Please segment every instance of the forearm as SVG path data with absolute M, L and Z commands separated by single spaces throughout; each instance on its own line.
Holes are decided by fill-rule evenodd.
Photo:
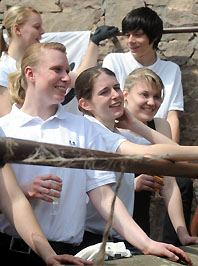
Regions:
M 18 233 L 21 237 L 27 244 L 29 246 L 30 246 L 46 263 L 48 258 L 53 256 L 56 255 L 55 251 L 53 250 L 45 236 L 42 231 L 39 225 L 31 207 L 28 201 L 24 201 L 23 197 L 22 199 L 17 202 L 13 205 L 13 222 L 11 218 L 11 220 L 16 229 Z M 20 214 L 22 208 L 24 211 L 23 219 L 23 223 L 22 224 Z
M 172 136 L 172 140 L 176 142 L 177 143 L 181 142 L 180 141 L 180 123 L 179 118 L 178 111 L 169 111 L 167 117 L 167 121 L 169 122 L 171 129 Z
M 98 57 L 98 50 L 99 50 L 97 45 L 90 40 L 89 46 L 87 50 L 87 52 L 84 59 L 83 60 L 80 66 L 77 70 L 78 71 L 76 71 L 78 75 L 84 70 L 94 66 L 96 66 Z
M 77 68 L 76 72 L 70 72 L 69 74 L 71 79 L 71 83 L 70 87 L 74 87 L 76 79 L 81 72 L 91 67 L 96 66 L 98 57 L 98 46 L 94 43 L 91 41 L 90 40 L 89 46 L 86 53 L 85 57 L 82 62 L 78 69 Z
M 164 180 L 165 184 L 162 190 L 162 195 L 164 198 L 167 209 L 170 219 L 177 234 L 179 239 L 180 239 L 181 243 L 185 243 L 183 241 L 185 234 L 189 235 L 186 227 L 183 210 L 181 194 L 175 179 L 174 177 L 165 177 Z
M 117 198 L 115 203 L 114 216 L 113 214 L 112 228 L 131 244 L 146 254 L 149 247 L 149 244 L 151 240 L 135 222 L 127 211 L 125 207 L 119 198 Z M 92 191 L 89 195 L 92 202 L 92 203 L 97 210 L 99 212 L 103 219 L 107 221 L 109 217 L 113 197 L 113 193 L 111 189 L 107 186 L 105 186 L 104 190 L 102 187 L 102 191 L 100 194 L 100 188 L 97 188 L 97 194 L 96 192 L 95 194 L 96 190 Z
M 20 189 L 14 174 L 10 166 L 6 165 L 2 170 L 2 175 L 0 178 L 0 207 L 2 211 L 7 217 L 16 229 L 16 230 L 21 237 L 36 253 L 42 257 L 45 262 L 48 257 L 55 255 L 55 253 L 49 244 L 41 229 L 41 228 L 37 221 L 33 211 L 30 204 Z M 21 216 L 21 210 L 23 210 L 23 216 Z
M 161 143 L 162 144 L 172 144 L 176 145 L 176 143 L 169 138 L 158 132 L 157 131 L 150 128 L 148 126 L 141 122 L 137 120 L 131 127 L 130 130 L 131 130 L 136 133 L 140 135 L 148 140 L 153 144 Z
M 180 154 L 179 155 L 180 160 L 185 160 L 186 162 L 186 155 L 190 154 L 191 155 L 191 159 L 197 159 L 198 151 L 198 146 L 184 146 L 168 144 L 164 144 L 144 145 L 139 145 L 128 141 L 125 141 L 121 143 L 116 151 L 117 152 L 122 154 L 146 156 L 165 156 L 168 154 L 176 155 Z

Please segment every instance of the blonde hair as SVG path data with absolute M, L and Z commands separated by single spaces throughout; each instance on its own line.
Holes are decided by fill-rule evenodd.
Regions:
M 146 68 L 139 68 L 137 69 L 136 69 L 129 74 L 125 80 L 125 89 L 129 92 L 137 83 L 141 81 L 145 81 L 152 85 L 153 84 L 157 85 L 156 86 L 156 88 L 160 93 L 162 100 L 164 96 L 164 85 L 160 77 L 154 72 L 150 69 Z
M 21 70 L 10 74 L 8 76 L 8 89 L 10 94 L 11 100 L 12 103 L 23 104 L 25 98 L 27 86 L 27 82 L 25 74 L 25 70 L 27 66 L 34 67 L 35 67 L 41 62 L 43 54 L 44 54 L 44 50 L 48 49 L 52 49 L 57 50 L 65 54 L 66 53 L 66 49 L 64 45 L 60 43 L 54 42 L 50 42 L 52 43 L 36 43 L 27 48 L 22 59 L 21 64 Z
M 7 33 L 9 39 L 12 38 L 13 31 L 13 27 L 15 24 L 22 25 L 26 23 L 28 19 L 30 14 L 33 12 L 39 14 L 40 14 L 38 11 L 31 7 L 23 6 L 13 6 L 10 8 L 5 12 L 3 22 L 2 20 L 3 26 L 0 27 L 0 57 L 2 53 L 2 52 L 8 50 L 8 46 L 3 36 L 3 32 L 4 28 L 6 29 Z

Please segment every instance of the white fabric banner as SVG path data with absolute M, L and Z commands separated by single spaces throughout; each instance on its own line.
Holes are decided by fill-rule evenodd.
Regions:
M 43 34 L 42 37 L 41 42 L 59 42 L 65 45 L 67 53 L 67 57 L 70 64 L 73 62 L 75 63 L 74 71 L 78 68 L 84 57 L 86 53 L 89 43 L 90 35 L 91 31 L 75 31 L 73 32 L 51 32 Z

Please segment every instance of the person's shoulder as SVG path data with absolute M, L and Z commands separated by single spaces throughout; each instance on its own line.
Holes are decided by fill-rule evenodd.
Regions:
M 132 53 L 128 52 L 123 52 L 121 53 L 110 53 L 105 56 L 104 60 L 107 59 L 123 58 L 127 57 Z
M 5 115 L 1 117 L 0 118 L 0 127 L 2 127 L 2 128 L 10 125 L 11 117 L 10 113 Z
M 70 112 L 64 111 L 61 115 L 61 123 L 67 127 L 68 127 L 68 126 L 72 128 L 72 127 L 76 127 L 79 128 L 79 132 L 80 130 L 80 129 L 84 128 L 88 127 L 87 128 L 92 126 L 92 123 L 87 119 L 83 116 L 78 114 L 74 114 Z M 59 117 L 60 119 L 60 116 Z
M 176 69 L 180 69 L 179 65 L 172 61 L 168 60 L 160 59 L 158 56 L 157 64 L 161 64 L 163 66 L 168 68 L 171 67 L 171 69 L 175 68 Z
M 16 63 L 16 60 L 4 52 L 4 54 L 3 52 L 0 59 L 0 63 L 8 63 L 13 62 L 11 63 Z
M 101 123 L 98 120 L 91 116 L 87 115 L 85 115 L 84 118 L 86 121 L 86 123 L 92 127 L 96 128 L 95 129 L 98 133 L 102 133 L 104 134 L 105 132 L 109 132 L 110 134 L 114 132 L 111 131 L 107 128 Z
M 1 57 L 0 62 L 0 70 L 4 72 L 9 74 L 17 70 L 16 65 L 16 60 L 4 53 Z
M 68 127 L 69 124 L 72 127 L 76 127 L 80 130 L 84 130 L 84 128 L 87 132 L 91 129 L 94 130 L 95 128 L 94 122 L 90 121 L 87 117 L 82 115 L 70 113 L 71 112 L 65 112 L 64 110 L 64 116 L 62 120 L 64 124 Z

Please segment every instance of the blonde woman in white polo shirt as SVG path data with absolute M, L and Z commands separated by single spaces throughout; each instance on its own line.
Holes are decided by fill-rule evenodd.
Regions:
M 97 130 L 88 119 L 81 116 L 73 115 L 64 111 L 59 103 L 63 100 L 66 90 L 70 86 L 69 65 L 65 53 L 65 47 L 58 43 L 47 43 L 43 44 L 37 43 L 27 49 L 22 60 L 21 69 L 21 73 L 12 74 L 11 79 L 12 91 L 17 90 L 19 99 L 22 95 L 25 99 L 21 110 L 14 105 L 11 113 L 0 119 L 0 125 L 7 136 L 52 143 L 57 144 L 70 145 L 83 148 L 110 151 L 114 151 L 122 149 L 126 150 L 129 142 L 117 134 L 113 135 L 106 132 L 103 138 L 101 131 Z M 107 220 L 109 216 L 112 199 L 114 194 L 110 185 L 116 181 L 114 173 L 110 172 L 61 168 L 60 177 L 62 180 L 62 190 L 59 204 L 56 216 L 50 215 L 51 203 L 39 196 L 34 199 L 35 193 L 30 193 L 37 182 L 31 182 L 35 176 L 49 174 L 52 168 L 41 166 L 20 165 L 14 164 L 13 168 L 19 183 L 29 183 L 29 190 L 27 190 L 27 186 L 23 188 L 26 195 L 31 197 L 30 201 L 40 224 L 47 238 L 57 253 L 63 249 L 72 254 L 78 249 L 77 245 L 79 245 L 82 240 L 85 223 L 87 193 L 92 203 L 103 218 Z M 117 197 L 116 202 L 113 223 L 114 230 L 124 237 L 126 240 L 139 249 L 145 254 L 152 254 L 160 256 L 166 256 L 173 260 L 178 260 L 180 256 L 189 263 L 191 262 L 187 255 L 181 250 L 171 245 L 157 242 L 150 239 L 136 224 L 125 208 L 122 202 Z M 50 188 L 55 188 L 49 180 L 40 179 L 40 183 L 37 187 L 37 193 L 41 195 L 54 196 Z M 0 230 L 5 235 L 16 236 L 13 228 L 2 214 L 0 220 Z M 178 147 L 172 144 L 164 146 L 169 150 L 173 147 Z M 160 145 L 153 150 L 159 153 L 159 149 L 162 150 L 162 146 Z M 8 257 L 10 251 L 4 248 L 5 256 Z M 135 144 L 131 144 L 131 148 L 136 152 L 137 148 Z M 29 255 L 29 262 L 33 262 L 34 258 Z M 137 124 L 139 129 L 143 129 L 144 125 Z M 17 102 L 17 94 L 15 94 L 15 99 Z M 161 136 L 154 133 L 154 135 Z
M 42 35 L 44 31 L 42 24 L 42 20 L 41 16 L 39 12 L 33 8 L 28 6 L 16 6 L 11 7 L 5 12 L 3 21 L 1 22 L 3 23 L 0 27 L 0 99 L 1 103 L 0 108 L 0 116 L 7 114 L 11 109 L 11 104 L 9 94 L 7 89 L 8 85 L 8 75 L 16 71 L 18 66 L 19 66 L 25 50 L 32 44 L 35 43 L 40 42 Z M 89 67 L 96 65 L 98 56 L 98 46 L 101 41 L 112 36 L 112 35 L 118 31 L 117 27 L 104 25 L 99 27 L 96 32 L 92 35 L 86 55 L 80 67 L 75 72 L 71 72 L 70 76 L 72 80 L 71 85 L 72 89 L 74 84 L 77 76 L 81 71 Z M 7 33 L 9 40 L 9 47 L 5 40 L 3 33 Z

